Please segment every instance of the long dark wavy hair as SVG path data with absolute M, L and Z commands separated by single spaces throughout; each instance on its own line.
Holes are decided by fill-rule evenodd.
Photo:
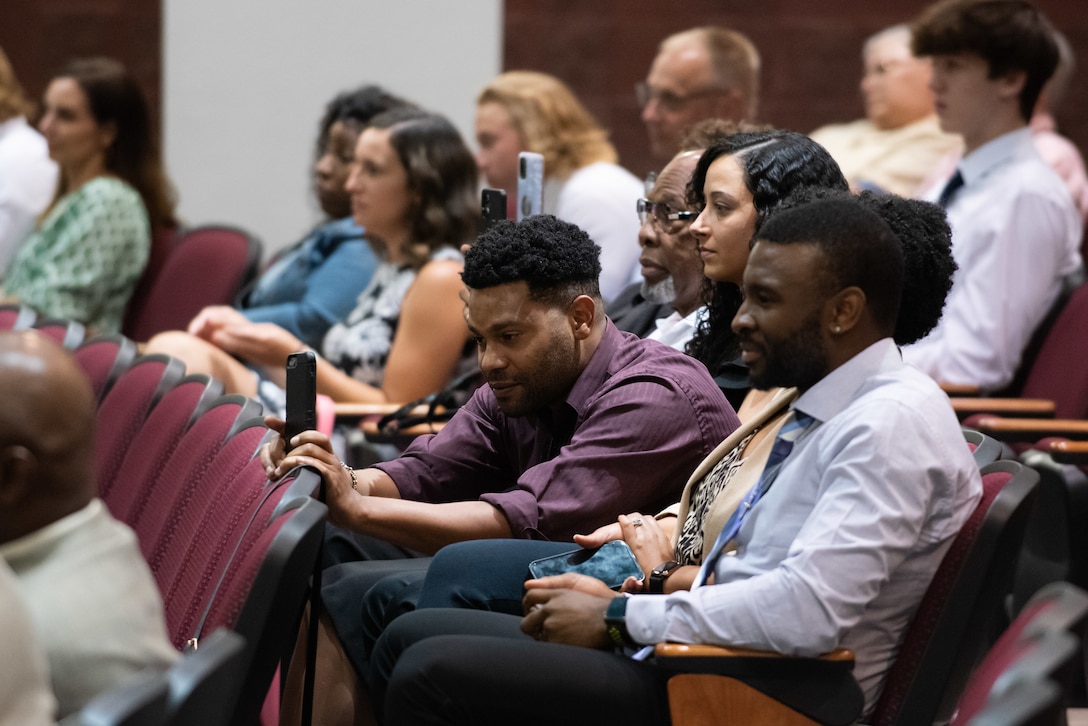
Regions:
M 733 134 L 707 149 L 700 158 L 687 189 L 688 203 L 694 209 L 701 210 L 705 205 L 704 185 L 709 167 L 722 156 L 733 156 L 743 169 L 745 182 L 756 210 L 756 233 L 781 202 L 800 189 L 814 187 L 848 190 L 848 185 L 839 167 L 824 148 L 803 134 L 782 130 L 766 130 Z M 730 326 L 742 300 L 740 289 L 735 283 L 708 280 L 708 310 L 687 348 L 688 353 L 703 362 L 723 386 L 741 389 L 747 388 L 747 372 L 735 363 L 739 350 L 736 337 Z

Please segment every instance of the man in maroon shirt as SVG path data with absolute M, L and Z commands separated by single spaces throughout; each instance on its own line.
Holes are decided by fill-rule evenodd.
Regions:
M 646 511 L 677 498 L 690 472 L 739 422 L 702 364 L 667 347 L 618 331 L 604 313 L 597 282 L 600 250 L 581 229 L 547 215 L 495 225 L 465 254 L 465 319 L 477 344 L 481 370 L 487 381 L 439 433 L 418 438 L 398 459 L 354 472 L 344 468 L 321 433 L 304 432 L 286 457 L 278 441 L 262 454 L 274 478 L 297 465 L 313 465 L 325 476 L 331 521 L 343 530 L 333 561 L 397 558 L 432 552 L 454 541 L 500 537 L 569 540 L 574 533 L 590 531 L 626 511 Z
M 740 421 L 702 364 L 666 346 L 619 331 L 606 316 L 598 287 L 599 247 L 578 227 L 544 215 L 493 225 L 465 255 L 465 319 L 478 348 L 480 368 L 487 381 L 439 433 L 418 438 L 398 459 L 355 472 L 342 466 L 324 435 L 311 431 L 298 435 L 286 457 L 279 441 L 265 447 L 261 456 L 274 479 L 297 465 L 315 466 L 325 478 L 330 512 L 329 561 L 344 563 L 327 571 L 322 592 L 328 618 L 322 616 L 316 672 L 320 683 L 351 682 L 366 657 L 359 613 L 361 597 L 381 578 L 392 575 L 417 585 L 429 554 L 451 542 L 498 537 L 570 541 L 575 533 L 592 531 L 628 511 L 655 511 L 677 499 L 691 471 Z M 355 709 L 340 699 L 355 692 L 351 687 L 322 692 L 315 723 Z M 293 668 L 286 691 L 293 693 L 297 671 Z

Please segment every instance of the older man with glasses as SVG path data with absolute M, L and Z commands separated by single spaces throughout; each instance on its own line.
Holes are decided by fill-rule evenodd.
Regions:
M 686 30 L 668 37 L 661 44 L 645 81 L 635 87 L 654 155 L 663 161 L 671 158 L 680 148 L 680 143 L 686 133 L 698 122 L 712 117 L 738 122 L 755 119 L 758 106 L 760 62 L 758 51 L 749 39 L 738 32 L 721 27 L 707 26 Z
M 619 328 L 665 344 L 682 351 L 694 333 L 700 312 L 704 306 L 703 291 L 704 277 L 695 239 L 688 228 L 698 214 L 690 209 L 685 200 L 685 187 L 692 174 L 701 152 L 696 150 L 679 153 L 661 172 L 647 198 L 638 200 L 636 209 L 640 222 L 639 243 L 641 247 L 640 262 L 643 280 L 627 288 L 608 308 L 609 315 Z

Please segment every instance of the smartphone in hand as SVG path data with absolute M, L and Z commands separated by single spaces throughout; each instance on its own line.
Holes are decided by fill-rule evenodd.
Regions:
M 541 154 L 530 152 L 520 152 L 518 164 L 518 193 L 517 216 L 518 221 L 530 216 L 541 214 L 543 210 L 544 159 Z
M 316 356 L 312 350 L 289 354 L 286 364 L 286 409 L 285 446 L 290 449 L 289 443 L 292 438 L 303 431 L 316 429 Z
M 484 188 L 481 193 L 481 222 L 480 231 L 482 235 L 494 222 L 506 219 L 507 212 L 506 191 L 499 189 Z

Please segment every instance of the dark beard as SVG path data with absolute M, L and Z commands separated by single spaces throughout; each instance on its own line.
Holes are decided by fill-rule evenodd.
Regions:
M 826 375 L 828 368 L 828 355 L 821 336 L 818 316 L 814 315 L 805 321 L 799 329 L 787 338 L 773 343 L 766 343 L 766 348 L 762 351 L 764 368 L 761 374 L 750 373 L 750 380 L 754 387 L 764 390 L 779 386 L 786 387 L 794 386 L 805 390 L 813 385 Z

